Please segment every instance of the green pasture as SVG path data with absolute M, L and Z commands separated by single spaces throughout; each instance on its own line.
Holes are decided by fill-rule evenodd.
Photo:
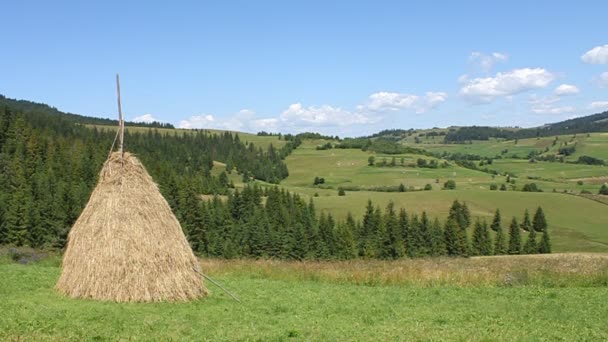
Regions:
M 397 208 L 404 208 L 410 213 L 421 213 L 425 211 L 432 217 L 437 217 L 444 221 L 448 214 L 450 206 L 454 200 L 466 202 L 473 216 L 483 218 L 490 222 L 496 208 L 501 210 L 503 227 L 507 229 L 511 219 L 515 215 L 520 223 L 525 209 L 529 209 L 531 216 L 538 206 L 542 206 L 548 220 L 554 251 L 558 252 L 575 251 L 587 251 L 608 252 L 608 208 L 606 204 L 578 196 L 558 193 L 527 193 L 512 191 L 459 190 L 443 190 L 439 191 L 422 191 L 399 193 L 390 193 L 359 191 L 347 191 L 345 196 L 338 196 L 335 192 L 329 195 L 322 195 L 313 199 L 317 208 L 331 213 L 339 218 L 344 218 L 349 211 L 357 218 L 362 217 L 368 199 L 383 208 L 392 200 Z
M 406 286 L 361 285 L 308 280 L 273 279 L 250 274 L 223 274 L 215 278 L 241 297 L 242 304 L 237 303 L 214 287 L 209 297 L 188 303 L 122 304 L 71 299 L 59 295 L 53 288 L 60 272 L 58 265 L 21 265 L 13 263 L 0 263 L 0 341 L 98 341 L 113 340 L 234 341 L 385 340 L 608 340 L 608 324 L 604 318 L 608 312 L 608 290 L 605 286 L 591 287 L 559 287 L 533 285 L 461 287 L 447 284 L 429 287 Z M 513 273 L 506 282 L 526 280 L 524 273 Z

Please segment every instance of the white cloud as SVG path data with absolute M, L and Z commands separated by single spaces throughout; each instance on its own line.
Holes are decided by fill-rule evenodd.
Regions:
M 480 52 L 474 51 L 469 57 L 469 62 L 473 65 L 479 68 L 485 72 L 489 72 L 497 62 L 500 62 L 508 60 L 508 56 L 502 53 L 496 52 L 489 54 L 485 54 Z
M 134 122 L 151 123 L 156 121 L 157 122 L 161 122 L 151 114 L 143 114 L 145 115 L 138 116 L 133 118 L 132 121 Z
M 180 128 L 188 129 L 201 128 L 216 128 L 215 123 L 215 117 L 211 114 L 204 114 L 200 115 L 191 116 L 188 120 L 181 120 L 178 126 Z
M 212 114 L 205 114 L 192 116 L 185 120 L 181 120 L 178 126 L 179 128 L 192 129 L 197 128 L 218 129 L 236 131 L 248 130 L 250 121 L 254 118 L 255 112 L 247 109 L 243 109 L 228 118 L 222 119 L 217 118 Z
M 561 99 L 559 96 L 555 95 L 544 97 L 539 97 L 535 95 L 530 96 L 531 111 L 536 114 L 561 114 L 574 112 L 577 109 L 572 106 L 558 106 Z
M 595 101 L 591 103 L 590 103 L 588 107 L 590 109 L 594 110 L 598 110 L 602 111 L 604 110 L 608 110 L 608 101 Z
M 293 103 L 278 115 L 274 116 L 258 118 L 255 112 L 245 109 L 238 112 L 226 118 L 218 118 L 211 114 L 196 115 L 179 122 L 178 127 L 187 129 L 200 128 L 211 128 L 229 130 L 255 132 L 264 130 L 274 132 L 280 131 L 287 132 L 298 132 L 310 130 L 319 131 L 342 131 L 346 128 L 352 131 L 350 127 L 374 124 L 382 120 L 385 113 L 406 110 L 422 113 L 437 107 L 447 99 L 448 95 L 444 92 L 433 92 L 429 91 L 422 95 L 414 95 L 390 92 L 380 92 L 370 95 L 367 102 L 357 106 L 351 110 L 326 104 L 318 106 L 305 106 L 300 103 Z M 336 130 L 337 126 L 342 129 Z
M 513 95 L 529 90 L 537 88 L 543 88 L 549 85 L 555 79 L 555 75 L 542 68 L 524 68 L 522 69 L 515 69 L 509 72 L 502 73 L 500 72 L 494 77 L 468 79 L 464 84 L 460 90 L 460 95 L 473 102 L 489 102 L 493 100 L 497 97 L 501 97 Z
M 567 84 L 562 84 L 555 88 L 554 93 L 555 95 L 559 96 L 572 95 L 577 94 L 581 91 L 576 86 Z
M 419 96 L 415 95 L 397 93 L 393 92 L 379 92 L 373 94 L 369 96 L 369 102 L 366 107 L 370 110 L 375 111 L 383 111 L 387 110 L 394 111 L 398 110 L 403 109 L 411 108 L 414 104 L 419 98 Z
M 374 112 L 395 111 L 411 109 L 418 113 L 423 113 L 431 109 L 435 108 L 440 104 L 446 101 L 448 95 L 444 92 L 428 92 L 423 96 L 402 93 L 388 92 L 378 92 L 369 96 L 369 103 L 357 107 L 359 111 L 370 111 Z
M 287 123 L 292 126 L 301 123 L 311 125 L 335 125 L 340 126 L 356 124 L 364 124 L 373 122 L 376 120 L 368 115 L 358 112 L 353 112 L 337 107 L 333 107 L 329 105 L 303 107 L 301 103 L 293 103 L 286 110 L 281 113 L 280 119 L 283 123 Z
M 581 56 L 581 60 L 586 63 L 593 64 L 608 64 L 608 44 L 601 46 L 597 46 L 587 52 Z
M 576 110 L 575 108 L 571 106 L 567 106 L 555 107 L 548 106 L 546 107 L 538 107 L 532 108 L 532 111 L 537 114 L 559 114 L 570 113 Z

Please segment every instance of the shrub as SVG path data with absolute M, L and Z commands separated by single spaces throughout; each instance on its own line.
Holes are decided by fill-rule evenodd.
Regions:
M 449 180 L 444 183 L 444 189 L 452 190 L 456 188 L 456 184 L 454 180 Z
M 490 190 L 491 190 L 493 191 L 498 189 L 498 188 L 497 184 L 494 183 L 490 185 Z
M 345 196 L 345 192 L 343 188 L 339 188 L 338 192 L 338 196 Z
M 324 184 L 325 183 L 325 179 L 320 177 L 315 177 L 313 182 L 313 186 L 314 185 Z
M 528 183 L 523 186 L 522 191 L 527 192 L 542 192 L 542 190 L 534 183 Z
M 605 163 L 603 160 L 588 156 L 580 156 L 577 161 L 576 163 L 580 164 L 595 165 L 605 165 Z
M 424 188 L 425 191 L 429 191 L 433 189 L 432 188 L 431 184 L 426 184 Z
M 600 189 L 599 192 L 599 194 L 604 195 L 608 195 L 608 186 L 607 184 L 603 184 Z
M 506 191 L 507 189 L 506 185 L 504 184 L 502 184 L 500 188 L 500 191 Z

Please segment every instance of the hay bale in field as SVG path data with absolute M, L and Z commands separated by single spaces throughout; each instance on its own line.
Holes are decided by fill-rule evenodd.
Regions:
M 111 155 L 104 165 L 99 177 L 99 181 L 82 213 L 69 233 L 67 248 L 64 255 L 62 272 L 56 287 L 59 291 L 71 297 L 123 302 L 184 301 L 202 297 L 207 293 L 199 273 L 199 265 L 176 218 L 150 176 L 135 156 L 125 152 L 121 162 L 120 151 Z

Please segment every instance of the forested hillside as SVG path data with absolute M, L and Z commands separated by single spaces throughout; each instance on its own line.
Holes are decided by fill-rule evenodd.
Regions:
M 0 216 L 0 244 L 62 247 L 69 229 L 78 217 L 96 183 L 98 173 L 109 152 L 115 133 L 88 128 L 81 124 L 97 120 L 64 114 L 47 106 L 24 101 L 15 101 L 2 98 L 0 109 Z M 279 150 L 270 145 L 266 151 L 251 145 L 242 143 L 237 135 L 227 134 L 213 135 L 198 131 L 188 135 L 162 134 L 154 131 L 129 133 L 128 128 L 125 137 L 128 150 L 138 155 L 163 192 L 179 218 L 183 217 L 181 208 L 185 207 L 185 202 L 204 194 L 225 194 L 230 185 L 225 175 L 212 176 L 210 172 L 214 160 L 223 162 L 248 177 L 275 183 L 287 176 L 287 168 L 282 160 L 295 146 L 291 141 Z
M 569 134 L 585 133 L 592 132 L 604 132 L 608 131 L 608 112 L 604 112 L 597 114 L 576 118 L 532 128 L 520 129 L 508 129 L 495 127 L 479 126 L 462 127 L 455 130 L 451 130 L 445 137 L 445 142 L 450 143 L 461 143 L 473 140 L 487 140 L 491 138 L 501 138 L 509 140 Z
M 66 119 L 74 123 L 98 125 L 108 125 L 117 126 L 119 121 L 105 118 L 99 118 L 69 113 L 62 112 L 53 107 L 40 103 L 24 100 L 19 100 L 7 98 L 0 94 L 0 108 L 5 107 L 11 108 L 14 111 L 26 113 L 35 112 L 39 114 L 45 114 L 50 117 L 61 120 Z M 149 123 L 141 122 L 130 122 L 126 121 L 124 125 L 129 126 L 153 127 L 158 128 L 175 128 L 172 124 L 168 123 L 154 122 Z

